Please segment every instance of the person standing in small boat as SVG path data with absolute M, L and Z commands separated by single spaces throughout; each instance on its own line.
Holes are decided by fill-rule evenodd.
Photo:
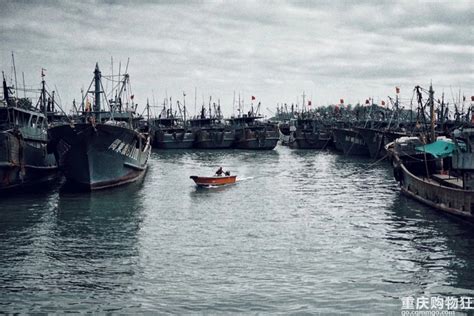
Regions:
M 225 171 L 225 173 L 222 167 L 218 167 L 220 168 L 216 171 L 215 175 L 217 176 L 221 176 L 225 175 L 226 176 L 230 176 L 231 172 L 230 174 L 230 171 Z
M 215 175 L 216 173 L 216 176 L 222 176 L 224 173 L 224 171 L 222 167 L 218 167 L 220 168 L 216 171 Z

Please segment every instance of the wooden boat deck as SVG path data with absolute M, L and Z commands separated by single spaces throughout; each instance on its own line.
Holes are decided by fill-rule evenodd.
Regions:
M 445 174 L 433 174 L 432 177 L 435 181 L 442 185 L 458 189 L 463 189 L 463 181 L 461 178 L 455 177 Z

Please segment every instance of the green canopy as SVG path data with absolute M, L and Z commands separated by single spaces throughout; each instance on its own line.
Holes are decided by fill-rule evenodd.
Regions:
M 415 148 L 417 151 L 421 152 L 425 152 L 429 154 L 430 154 L 436 158 L 442 158 L 446 157 L 451 156 L 454 151 L 456 147 L 456 146 L 452 140 L 448 139 L 441 139 L 443 140 L 438 140 L 434 142 L 423 146 L 419 146 Z

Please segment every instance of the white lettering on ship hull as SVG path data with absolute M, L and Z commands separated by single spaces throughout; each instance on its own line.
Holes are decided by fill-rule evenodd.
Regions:
M 140 153 L 138 149 L 136 147 L 136 139 L 131 145 L 125 143 L 119 139 L 116 139 L 108 148 L 108 149 L 134 160 L 138 161 L 138 157 Z

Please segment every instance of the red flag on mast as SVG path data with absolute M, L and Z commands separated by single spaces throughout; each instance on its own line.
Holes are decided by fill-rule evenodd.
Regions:
M 340 99 L 340 104 L 344 104 L 344 99 Z
M 311 106 L 312 104 L 311 100 L 308 100 L 308 106 Z
M 400 88 L 398 87 L 396 87 L 396 94 L 399 94 L 400 92 Z
M 256 99 L 255 96 L 251 96 L 251 99 L 252 101 Z

